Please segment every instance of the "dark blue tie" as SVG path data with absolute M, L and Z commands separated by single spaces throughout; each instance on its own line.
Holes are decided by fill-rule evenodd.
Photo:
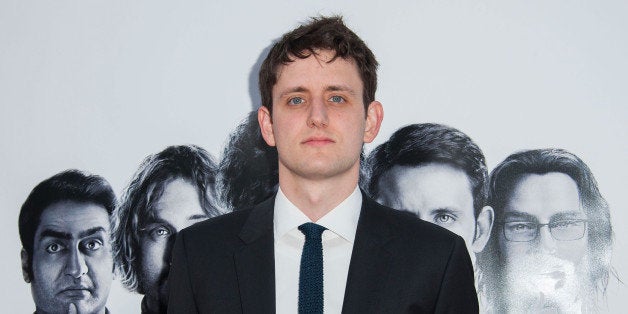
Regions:
M 326 228 L 313 223 L 305 223 L 297 228 L 305 235 L 305 242 L 303 248 L 301 259 L 299 279 L 299 293 L 298 308 L 299 314 L 314 314 L 323 313 L 323 267 L 322 234 Z

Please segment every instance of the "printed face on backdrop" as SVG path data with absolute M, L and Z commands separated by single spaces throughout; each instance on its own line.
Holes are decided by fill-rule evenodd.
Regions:
M 555 172 L 543 174 L 526 174 L 516 183 L 504 208 L 504 219 L 498 241 L 505 263 L 504 267 L 508 308 L 513 310 L 540 311 L 547 310 L 563 312 L 580 312 L 585 296 L 581 292 L 591 290 L 586 286 L 587 278 L 587 218 L 582 208 L 576 183 L 566 174 Z
M 167 282 L 171 257 L 171 251 L 176 234 L 181 230 L 197 222 L 202 221 L 208 218 L 201 206 L 198 192 L 194 186 L 183 179 L 176 179 L 167 183 L 160 198 L 154 205 L 153 214 L 141 229 L 140 246 L 140 252 L 141 266 L 139 272 L 140 285 L 150 302 L 158 302 L 163 305 L 167 304 L 168 289 Z
M 277 147 L 279 158 L 279 169 L 294 176 L 312 179 L 328 178 L 351 171 L 357 172 L 359 168 L 359 157 L 364 143 L 372 141 L 377 134 L 383 115 L 381 104 L 375 101 L 370 104 L 365 116 L 363 100 L 363 84 L 354 61 L 338 58 L 331 62 L 333 51 L 318 51 L 318 55 L 312 55 L 305 59 L 296 58 L 293 62 L 281 66 L 277 74 L 278 79 L 272 90 L 273 102 L 272 119 L 267 108 L 261 106 L 258 117 L 264 138 L 269 145 Z
M 104 313 L 113 277 L 113 261 L 110 240 L 110 225 L 108 213 L 104 207 L 90 203 L 84 203 L 72 201 L 61 201 L 48 206 L 41 215 L 39 225 L 35 233 L 32 264 L 33 274 L 31 288 L 36 307 L 38 312 L 51 313 Z
M 476 236 L 476 219 L 474 213 L 472 189 L 469 179 L 465 172 L 448 164 L 432 162 L 416 166 L 394 166 L 379 179 L 379 193 L 378 202 L 390 207 L 415 213 L 421 219 L 441 226 L 461 236 L 464 240 L 469 252 L 478 252 L 483 249 L 490 232 L 490 225 L 486 228 L 479 228 Z M 475 255 L 470 253 L 471 258 L 475 261 Z

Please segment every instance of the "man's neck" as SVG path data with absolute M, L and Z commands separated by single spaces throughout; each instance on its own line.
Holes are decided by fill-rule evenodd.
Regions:
M 332 178 L 318 179 L 309 179 L 286 174 L 282 175 L 281 168 L 279 172 L 279 185 L 284 195 L 312 221 L 315 222 L 327 214 L 353 193 L 358 183 L 359 173 L 357 168 L 341 176 L 336 176 Z

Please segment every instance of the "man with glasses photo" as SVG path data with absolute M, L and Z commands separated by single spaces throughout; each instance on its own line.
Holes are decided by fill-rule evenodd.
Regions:
M 559 149 L 539 149 L 519 152 L 511 155 L 494 169 L 490 178 L 489 201 L 495 212 L 495 225 L 486 249 L 479 256 L 478 264 L 481 273 L 480 290 L 486 296 L 490 310 L 498 313 L 510 311 L 519 312 L 539 312 L 548 310 L 561 312 L 595 312 L 597 298 L 604 294 L 609 276 L 612 229 L 610 223 L 609 207 L 597 188 L 597 184 L 590 170 L 582 160 L 567 151 Z

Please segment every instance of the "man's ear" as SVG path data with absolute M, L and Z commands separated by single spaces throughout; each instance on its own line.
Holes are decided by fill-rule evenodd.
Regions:
M 493 225 L 494 219 L 494 212 L 491 206 L 488 206 L 483 207 L 476 220 L 476 226 L 475 235 L 473 240 L 472 247 L 475 254 L 479 253 L 483 250 L 487 243 L 490 236 Z
M 267 107 L 261 106 L 258 110 L 258 121 L 260 128 L 262 136 L 267 144 L 270 146 L 276 146 L 275 142 L 273 130 L 272 125 L 272 121 L 271 114 Z
M 374 140 L 378 133 L 383 119 L 384 115 L 383 107 L 381 103 L 377 101 L 372 101 L 367 108 L 366 117 L 364 140 L 365 143 L 370 143 Z
M 23 278 L 26 283 L 30 283 L 31 279 L 29 273 L 29 258 L 28 253 L 24 250 L 26 249 L 22 248 L 20 254 L 21 259 L 21 263 Z

